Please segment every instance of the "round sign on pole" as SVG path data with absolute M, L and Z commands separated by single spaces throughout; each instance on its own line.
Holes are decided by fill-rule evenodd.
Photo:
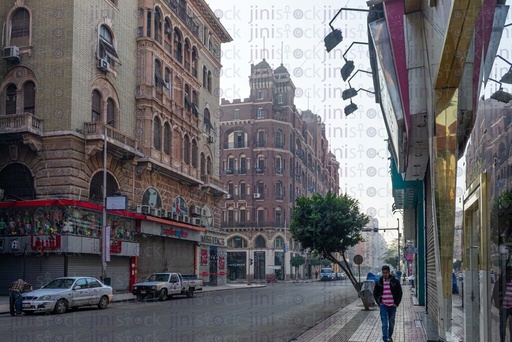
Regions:
M 359 265 L 363 263 L 363 259 L 364 260 L 362 255 L 357 254 L 357 255 L 354 256 L 353 260 L 356 265 Z

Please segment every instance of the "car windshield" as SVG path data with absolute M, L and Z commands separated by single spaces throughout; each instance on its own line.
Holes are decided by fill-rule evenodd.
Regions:
M 325 268 L 321 270 L 321 273 L 332 273 L 332 269 L 328 268 Z
M 152 274 L 148 279 L 148 281 L 161 281 L 163 282 L 168 281 L 169 277 L 169 275 L 167 274 Z
M 66 289 L 71 288 L 74 282 L 74 279 L 56 279 L 43 286 L 42 288 L 49 289 Z

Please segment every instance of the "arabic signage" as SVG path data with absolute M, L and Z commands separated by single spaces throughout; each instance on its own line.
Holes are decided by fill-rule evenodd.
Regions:
M 206 249 L 201 249 L 201 260 L 200 258 L 201 265 L 207 265 L 208 263 L 208 250 Z

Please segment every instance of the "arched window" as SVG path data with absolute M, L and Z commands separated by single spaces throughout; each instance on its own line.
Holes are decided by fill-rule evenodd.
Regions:
M 115 107 L 115 103 L 114 103 L 113 99 L 109 98 L 107 101 L 107 120 L 106 124 L 112 126 L 112 127 L 116 127 Z
M 228 247 L 231 248 L 247 248 L 248 244 L 246 239 L 245 239 L 240 236 L 235 236 L 233 237 L 228 239 Z
M 279 249 L 283 248 L 284 244 L 284 241 L 282 237 L 279 236 L 275 238 L 274 243 L 274 248 L 278 248 Z
M 239 213 L 239 222 L 241 223 L 245 223 L 247 219 L 246 216 L 246 209 L 243 205 L 241 208 L 240 206 Z
M 153 129 L 153 145 L 155 149 L 160 150 L 161 150 L 161 129 L 162 131 L 161 123 L 160 119 L 157 117 L 154 118 Z
M 152 12 L 150 11 L 148 11 L 147 16 L 147 20 L 146 24 L 147 30 L 146 35 L 147 37 L 151 37 L 151 30 L 152 24 L 151 26 L 152 20 Z
M 255 248 L 266 248 L 266 242 L 264 238 L 260 235 L 256 237 L 255 242 Z
M 164 79 L 162 77 L 162 66 L 161 62 L 157 59 L 155 59 L 155 77 L 154 82 L 155 86 L 159 89 L 161 89 L 164 87 L 165 83 Z
M 154 37 L 157 42 L 161 44 L 162 43 L 161 26 L 161 22 L 162 18 L 161 13 L 159 8 L 158 7 L 155 9 L 154 24 Z
M 257 131 L 257 147 L 264 147 L 265 145 L 265 131 L 261 129 Z
M 247 170 L 247 158 L 245 154 L 241 154 L 239 158 L 239 173 L 242 174 L 246 174 Z
M 94 122 L 100 122 L 101 120 L 101 95 L 97 90 L 93 90 L 92 95 L 92 111 L 91 120 Z
M 114 38 L 112 33 L 107 25 L 101 25 L 99 31 L 99 39 L 98 58 L 105 61 L 109 62 L 111 66 L 115 66 L 115 62 L 120 63 L 118 55 L 115 48 Z
M 208 108 L 205 108 L 203 112 L 204 122 L 205 125 L 208 130 L 213 130 L 213 126 L 211 122 L 211 118 L 210 113 Z
M 264 196 L 264 182 L 261 180 L 260 180 L 256 182 L 255 194 L 256 192 L 258 195 L 254 197 L 256 198 L 263 198 Z
M 30 81 L 27 81 L 24 85 L 23 89 L 24 103 L 24 113 L 30 113 L 35 114 L 35 86 L 34 82 Z
M 281 207 L 277 207 L 275 210 L 275 223 L 276 227 L 282 227 L 283 225 L 283 218 L 282 211 Z
M 247 187 L 245 182 L 243 181 L 242 180 L 239 184 L 239 190 L 240 200 L 245 200 L 246 198 Z
M 36 195 L 32 173 L 28 167 L 20 163 L 11 163 L 2 168 L 0 172 L 0 188 L 4 190 L 4 195 L 6 199 L 10 195 L 14 196 L 13 199 L 17 200 L 21 199 L 26 200 L 31 200 L 36 199 Z
M 282 130 L 278 129 L 276 132 L 275 137 L 275 142 L 276 148 L 282 148 L 284 147 L 284 143 L 283 134 Z
M 235 173 L 235 159 L 233 155 L 229 155 L 227 158 L 226 167 L 226 174 L 231 174 Z
M 185 47 L 184 52 L 184 65 L 186 70 L 189 71 L 190 71 L 190 52 L 191 48 L 190 46 L 190 42 L 187 37 L 185 40 L 184 47 Z
M 163 144 L 163 152 L 169 155 L 170 153 L 171 135 L 170 127 L 169 123 L 166 122 L 164 125 Z
M 212 169 L 212 161 L 210 156 L 207 156 L 206 165 L 206 171 L 207 175 L 212 175 L 213 170 Z
M 283 170 L 284 170 L 282 157 L 279 155 L 277 155 L 275 159 L 276 174 L 283 174 Z
M 195 45 L 192 49 L 192 72 L 193 76 L 197 78 L 198 76 L 198 60 L 199 62 L 198 53 L 196 48 Z
M 200 158 L 200 176 L 205 175 L 206 171 L 206 159 L 204 153 L 201 153 Z
M 190 164 L 190 140 L 188 135 L 186 133 L 183 140 L 184 147 L 183 152 L 183 162 L 188 165 Z
M 206 66 L 203 66 L 203 87 L 207 88 L 207 78 L 208 72 Z
M 207 88 L 207 89 L 211 94 L 212 88 L 212 75 L 211 71 L 208 71 Z
M 231 198 L 234 194 L 234 186 L 233 181 L 232 183 L 231 181 L 226 184 L 226 189 L 229 195 L 231 195 Z
M 264 110 L 263 108 L 258 108 L 257 113 L 257 119 L 263 119 L 265 117 Z
M 280 181 L 279 180 L 276 184 L 275 195 L 276 193 L 276 199 L 278 200 L 282 200 L 284 196 L 283 185 L 284 184 Z
M 181 64 L 183 60 L 182 47 L 182 38 L 181 33 L 177 27 L 174 30 L 174 43 L 173 41 L 174 47 L 174 56 Z
M 256 211 L 257 211 L 256 219 L 257 221 L 257 226 L 261 227 L 264 226 L 265 222 L 265 218 L 264 214 L 265 212 L 263 207 L 258 207 Z
M 103 203 L 104 199 L 103 198 L 103 171 L 94 174 L 91 180 L 89 190 L 89 201 L 96 203 Z M 119 190 L 119 186 L 117 182 L 113 176 L 107 171 L 107 185 L 106 190 L 107 196 L 112 196 Z
M 10 37 L 9 43 L 11 46 L 15 46 L 22 47 L 30 45 L 30 14 L 26 8 L 20 7 L 13 12 L 10 23 Z
M 197 168 L 198 164 L 198 146 L 196 141 L 195 138 L 192 142 L 192 159 L 191 163 L 194 168 Z

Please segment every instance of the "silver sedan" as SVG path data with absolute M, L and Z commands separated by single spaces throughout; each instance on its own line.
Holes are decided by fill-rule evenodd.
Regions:
M 95 278 L 89 277 L 65 277 L 55 279 L 37 290 L 23 294 L 22 308 L 24 313 L 29 314 L 37 312 L 47 312 L 52 311 L 58 314 L 65 313 L 68 309 L 83 306 L 97 305 L 101 309 L 105 309 L 113 299 L 113 292 L 112 287 L 105 285 Z

